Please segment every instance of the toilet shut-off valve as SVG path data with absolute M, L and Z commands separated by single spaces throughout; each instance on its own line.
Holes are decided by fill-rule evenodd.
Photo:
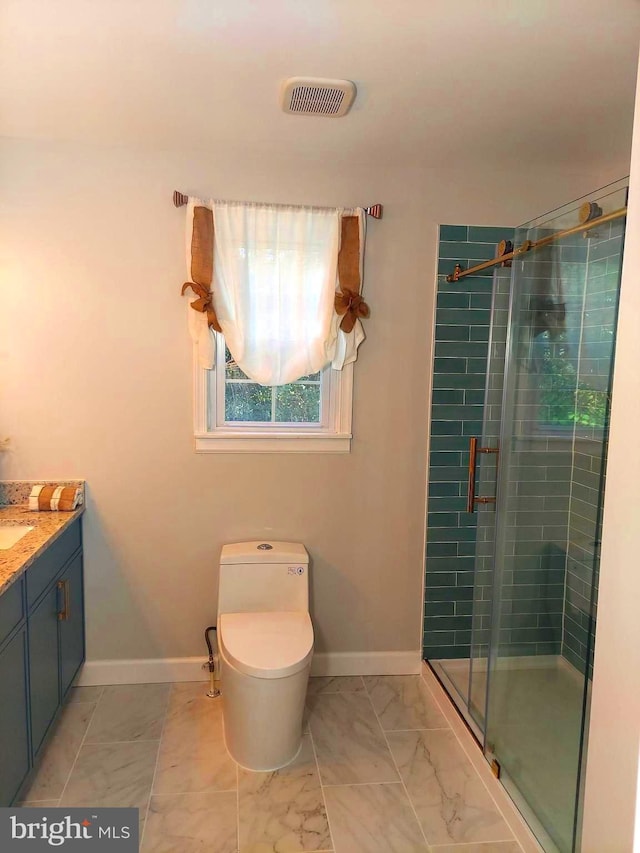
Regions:
M 208 663 L 204 664 L 202 668 L 209 670 L 209 676 L 210 680 L 209 689 L 207 693 L 207 697 L 214 698 L 220 696 L 219 681 L 218 672 L 216 664 L 217 652 L 217 630 L 215 626 L 210 626 L 205 629 L 205 639 L 208 649 L 209 654 L 208 659 Z M 216 635 L 216 654 L 214 654 L 209 634 L 213 631 Z

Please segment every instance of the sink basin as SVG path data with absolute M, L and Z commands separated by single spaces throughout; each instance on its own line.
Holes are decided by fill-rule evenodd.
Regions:
M 7 550 L 11 548 L 24 536 L 34 528 L 33 526 L 25 525 L 10 525 L 8 526 L 0 526 L 0 550 Z

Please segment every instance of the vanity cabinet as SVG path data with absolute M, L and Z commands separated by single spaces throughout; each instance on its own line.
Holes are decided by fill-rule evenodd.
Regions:
M 84 607 L 82 551 L 80 519 L 78 519 L 43 552 L 25 572 L 0 598 L 0 806 L 9 805 L 16 797 L 27 775 L 45 744 L 47 734 L 84 659 Z
M 0 649 L 0 737 L 0 805 L 10 805 L 29 769 L 31 762 L 28 737 L 27 660 L 27 639 L 26 628 L 23 624 Z

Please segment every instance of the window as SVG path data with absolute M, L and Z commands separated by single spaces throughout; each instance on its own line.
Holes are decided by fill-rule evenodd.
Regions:
M 221 335 L 216 335 L 216 367 L 210 371 L 199 367 L 195 358 L 196 450 L 200 452 L 344 452 L 350 451 L 353 364 L 346 365 L 340 372 L 329 367 L 284 386 L 269 387 L 252 382 L 235 363 Z

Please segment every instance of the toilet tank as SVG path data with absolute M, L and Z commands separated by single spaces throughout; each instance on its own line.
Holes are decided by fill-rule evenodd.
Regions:
M 309 555 L 301 543 L 274 541 L 251 541 L 224 545 L 221 552 L 219 580 L 218 613 L 285 611 L 309 611 Z

